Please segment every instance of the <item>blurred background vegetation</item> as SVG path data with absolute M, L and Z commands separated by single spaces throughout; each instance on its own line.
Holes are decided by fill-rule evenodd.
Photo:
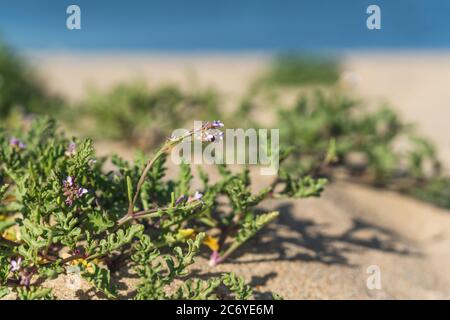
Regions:
M 173 85 L 151 88 L 144 82 L 138 81 L 120 84 L 107 91 L 91 90 L 82 101 L 73 103 L 48 92 L 35 72 L 26 62 L 3 43 L 0 47 L 0 122 L 2 127 L 19 127 L 34 115 L 50 114 L 78 135 L 92 137 L 98 140 L 108 140 L 123 141 L 132 146 L 147 150 L 162 142 L 175 128 L 190 127 L 193 120 L 223 120 L 228 128 L 239 127 L 266 127 L 254 115 L 259 112 L 272 113 L 271 127 L 280 129 L 282 145 L 288 146 L 294 150 L 296 166 L 305 172 L 314 172 L 316 176 L 325 176 L 331 179 L 348 179 L 398 191 L 442 207 L 450 208 L 450 179 L 442 174 L 440 162 L 436 155 L 436 149 L 432 142 L 416 133 L 413 126 L 403 122 L 391 108 L 383 106 L 374 111 L 365 107 L 364 102 L 352 98 L 340 85 L 340 61 L 335 58 L 306 55 L 283 55 L 275 57 L 269 70 L 257 79 L 242 98 L 239 106 L 233 112 L 227 112 L 223 106 L 224 97 L 215 89 L 197 89 L 185 90 Z M 296 96 L 295 103 L 286 103 L 279 97 L 285 89 Z M 333 151 L 333 159 L 329 159 L 327 166 L 314 167 L 328 156 L 330 147 Z

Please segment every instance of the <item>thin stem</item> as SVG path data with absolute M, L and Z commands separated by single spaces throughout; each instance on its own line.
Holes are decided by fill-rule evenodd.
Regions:
M 157 213 L 160 208 L 155 208 L 153 209 L 145 210 L 133 213 L 132 215 L 126 215 L 117 221 L 117 225 L 120 226 L 132 219 L 135 219 L 147 217 L 151 217 L 158 216 L 154 213 Z
M 177 144 L 182 141 L 186 138 L 194 134 L 197 131 L 193 130 L 182 136 L 175 139 L 166 141 L 160 149 L 153 158 L 148 161 L 140 177 L 132 200 L 129 205 L 126 215 L 119 220 L 118 223 L 122 224 L 132 218 L 134 214 L 134 208 L 147 175 L 150 170 L 157 160 L 162 156 L 167 153 Z
M 127 214 L 131 216 L 133 214 L 134 206 L 136 202 L 143 184 L 148 173 L 153 165 L 165 152 L 165 146 L 163 146 L 158 152 L 151 160 L 147 162 L 147 164 L 142 173 L 138 182 L 134 196 L 132 202 L 129 203 Z

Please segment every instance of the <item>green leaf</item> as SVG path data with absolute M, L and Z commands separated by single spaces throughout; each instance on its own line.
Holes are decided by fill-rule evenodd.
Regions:
M 108 298 L 113 299 L 117 298 L 117 292 L 115 287 L 111 286 L 110 271 L 95 264 L 91 263 L 88 268 L 83 266 L 83 272 L 81 273 L 82 277 L 86 279 L 90 283 L 98 290 L 104 293 Z M 93 269 L 89 271 L 89 267 Z
M 236 274 L 232 273 L 224 273 L 222 276 L 222 280 L 223 282 L 230 290 L 234 295 L 236 299 L 241 300 L 245 300 L 249 299 L 252 295 L 253 291 L 251 287 L 245 283 L 245 281 L 243 277 L 237 277 Z
M 133 199 L 133 190 L 132 181 L 129 175 L 128 177 L 127 175 L 126 180 L 127 184 L 127 188 L 128 200 L 130 204 L 132 203 Z
M 20 300 L 52 300 L 55 298 L 52 294 L 52 289 L 50 288 L 42 288 L 32 286 L 28 288 L 24 287 L 20 287 L 16 288 L 18 297 Z

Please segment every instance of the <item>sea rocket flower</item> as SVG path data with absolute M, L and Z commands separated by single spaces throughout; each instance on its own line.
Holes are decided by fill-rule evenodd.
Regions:
M 203 196 L 203 194 L 198 191 L 196 191 L 193 197 L 195 200 L 201 200 Z
M 26 148 L 26 144 L 25 144 L 20 140 L 18 138 L 12 137 L 9 142 L 10 146 L 16 149 L 21 150 Z
M 187 201 L 189 202 L 198 201 L 202 201 L 203 195 L 201 192 L 197 191 L 196 191 L 194 195 L 189 197 Z
M 73 178 L 70 176 L 68 176 L 63 182 L 64 187 L 69 187 L 73 186 Z
M 224 123 L 219 120 L 215 120 L 211 122 L 206 122 L 203 124 L 203 128 L 206 129 L 214 129 L 224 127 Z
M 88 190 L 84 188 L 79 188 L 78 191 L 78 193 L 77 193 L 79 197 L 83 196 L 84 194 L 88 193 Z
M 22 259 L 20 256 L 17 260 L 11 260 L 10 265 L 10 271 L 12 272 L 19 271 L 21 267 Z
M 88 189 L 83 188 L 76 185 L 74 177 L 69 176 L 64 180 L 63 181 L 63 189 L 64 193 L 63 193 L 66 198 L 65 202 L 67 206 L 72 206 L 74 201 L 88 193 Z
M 76 143 L 72 141 L 69 145 L 65 153 L 67 157 L 68 156 L 74 156 L 76 153 Z
M 224 127 L 223 121 L 222 123 L 220 120 L 214 120 L 211 124 L 212 127 L 215 128 Z
M 223 133 L 221 130 L 215 129 L 207 129 L 200 131 L 197 135 L 197 139 L 204 142 L 212 142 L 220 140 L 224 139 L 223 138 Z
M 224 125 L 221 121 L 217 120 L 215 120 L 211 122 L 204 122 L 201 128 L 196 134 L 196 138 L 201 141 L 206 142 L 212 142 L 223 139 L 223 132 L 217 128 L 225 127 L 224 126 Z

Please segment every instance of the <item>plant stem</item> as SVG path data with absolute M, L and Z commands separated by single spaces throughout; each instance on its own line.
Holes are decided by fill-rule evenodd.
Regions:
M 148 161 L 140 177 L 132 200 L 129 205 L 126 215 L 118 221 L 119 225 L 120 225 L 131 219 L 135 213 L 134 212 L 134 208 L 140 193 L 140 191 L 145 181 L 147 175 L 156 161 L 162 156 L 167 153 L 177 144 L 182 141 L 186 138 L 194 134 L 197 131 L 190 131 L 182 136 L 175 139 L 166 141 L 155 155 L 155 156 Z
M 127 215 L 131 216 L 133 214 L 134 206 L 136 202 L 143 184 L 148 173 L 153 165 L 165 152 L 165 144 L 151 160 L 147 162 L 147 164 L 142 173 L 138 182 L 134 196 L 132 202 L 129 203 L 128 212 L 127 210 Z

